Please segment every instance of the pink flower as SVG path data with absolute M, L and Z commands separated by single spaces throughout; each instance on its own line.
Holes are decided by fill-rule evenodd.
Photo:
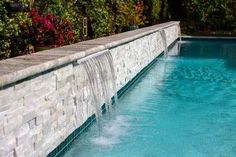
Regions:
M 46 18 L 43 18 L 42 21 L 43 24 L 47 31 L 48 30 L 53 30 L 54 28 L 54 27 L 50 21 Z
M 48 19 L 52 21 L 54 17 L 53 16 L 52 14 L 48 14 L 47 17 Z

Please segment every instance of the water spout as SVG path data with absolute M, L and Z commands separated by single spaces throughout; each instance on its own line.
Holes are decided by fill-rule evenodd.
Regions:
M 178 33 L 179 41 L 181 42 L 182 41 L 181 28 L 179 24 L 178 27 Z
M 179 41 L 177 42 L 178 44 L 178 56 L 179 54 L 181 49 L 182 37 L 180 23 L 178 26 L 178 33 Z
M 101 107 L 104 103 L 108 111 L 112 103 L 111 98 L 116 95 L 116 94 L 115 73 L 113 63 L 113 59 L 111 54 L 109 50 L 107 50 L 97 55 L 86 57 L 88 58 L 83 58 L 83 60 L 79 60 L 78 63 L 82 65 L 86 72 L 88 80 L 89 80 L 89 88 L 92 94 L 94 102 L 93 104 L 95 109 L 95 113 L 98 119 L 101 115 Z
M 169 56 L 178 56 L 180 52 L 181 46 L 181 40 L 182 42 L 181 33 L 181 29 L 179 24 L 178 26 L 178 36 L 179 40 L 177 41 L 176 42 L 171 48 L 168 48 L 167 41 L 167 37 L 166 33 L 164 29 L 161 30 L 160 33 L 162 39 L 164 50 L 164 58 L 167 58 Z
M 166 33 L 164 29 L 163 28 L 160 32 L 160 34 L 162 39 L 164 50 L 164 57 L 167 57 L 168 50 L 167 41 Z

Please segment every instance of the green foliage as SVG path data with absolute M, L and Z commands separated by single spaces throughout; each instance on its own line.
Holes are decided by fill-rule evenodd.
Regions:
M 144 9 L 144 5 L 142 1 L 139 1 L 135 2 L 132 0 L 117 0 L 117 12 L 116 23 L 120 31 L 124 28 L 132 26 L 141 26 L 145 24 L 145 20 L 146 18 L 143 14 Z
M 233 11 L 229 7 L 229 1 L 227 0 L 185 0 L 183 4 L 186 9 L 187 19 L 192 21 L 190 22 L 195 25 L 200 29 L 208 30 L 208 29 L 212 30 L 223 29 L 230 29 L 229 26 L 232 26 L 234 19 L 233 15 Z
M 160 1 L 158 0 L 151 0 L 151 4 L 149 8 L 150 8 L 150 21 L 152 24 L 157 22 L 159 18 L 160 8 L 161 10 L 160 5 Z
M 106 4 L 106 0 L 92 0 L 92 2 L 87 5 L 86 11 L 88 16 L 91 21 L 91 24 L 94 38 L 95 37 L 99 37 L 109 35 L 109 34 L 112 30 L 112 25 L 111 21 L 113 17 L 109 14 L 109 9 L 107 5 Z
M 146 16 L 148 24 L 150 25 L 155 24 L 159 21 L 159 16 L 161 9 L 161 4 L 160 0 L 143 0 L 143 2 L 145 6 L 144 15 Z
M 30 22 L 28 21 L 27 20 L 27 14 L 25 13 L 9 13 L 6 8 L 6 3 L 9 2 L 14 2 L 11 0 L 1 0 L 0 3 L 0 58 L 6 58 L 10 56 L 11 50 L 10 51 L 11 39 L 13 37 L 18 37 L 21 32 L 20 28 L 19 26 L 25 23 Z M 18 0 L 26 7 L 27 7 L 27 0 Z

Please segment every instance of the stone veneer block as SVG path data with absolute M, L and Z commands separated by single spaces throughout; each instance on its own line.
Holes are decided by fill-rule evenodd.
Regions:
M 163 42 L 159 31 L 164 29 L 167 37 L 167 45 L 172 44 L 178 37 L 179 22 L 170 22 L 161 24 L 115 35 L 86 41 L 62 47 L 44 51 L 29 55 L 17 57 L 0 61 L 0 157 L 33 157 L 37 156 L 42 157 L 47 156 L 51 157 L 58 156 L 64 153 L 73 140 L 84 132 L 88 126 L 92 124 L 95 120 L 96 109 L 94 107 L 93 93 L 88 86 L 89 79 L 84 68 L 79 62 L 89 57 L 95 56 L 99 58 L 104 51 L 110 51 L 115 72 L 115 80 L 118 96 L 121 96 L 134 81 L 143 73 L 147 70 L 147 66 L 153 63 L 156 57 L 160 55 L 164 49 Z M 99 103 L 104 113 L 105 106 Z

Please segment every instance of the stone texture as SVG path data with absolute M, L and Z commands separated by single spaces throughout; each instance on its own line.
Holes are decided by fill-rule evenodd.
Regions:
M 19 157 L 44 157 L 49 153 L 58 145 L 73 131 L 80 126 L 92 115 L 96 113 L 95 102 L 93 98 L 93 92 L 89 86 L 89 78 L 83 66 L 77 61 L 86 56 L 98 52 L 97 54 L 106 48 L 111 52 L 115 74 L 116 89 L 118 90 L 123 87 L 149 63 L 160 54 L 164 49 L 164 45 L 159 32 L 160 29 L 165 29 L 168 46 L 178 38 L 178 22 L 172 22 L 128 32 L 108 37 L 83 42 L 64 47 L 46 51 L 27 56 L 23 56 L 0 62 L 0 79 L 0 157 L 6 157 L 10 156 Z M 101 98 L 104 94 L 100 93 Z M 18 67 L 17 64 L 23 64 Z

